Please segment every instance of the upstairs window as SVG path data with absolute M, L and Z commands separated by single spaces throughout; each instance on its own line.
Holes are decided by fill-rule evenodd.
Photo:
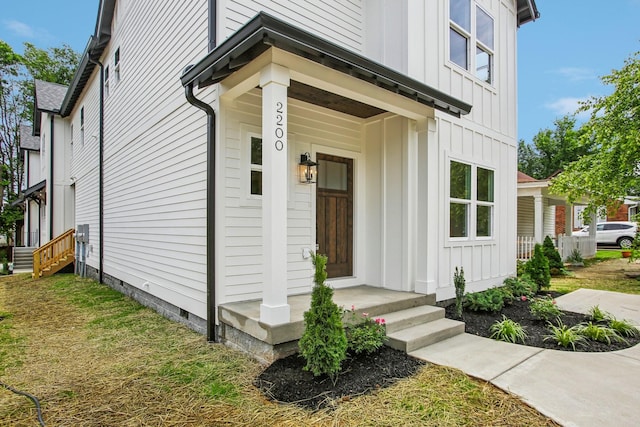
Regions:
M 84 130 L 85 130 L 84 125 L 84 107 L 81 107 L 80 114 L 80 138 L 81 146 L 84 146 L 85 139 L 84 136 L 85 135 Z
M 120 82 L 121 78 L 120 67 L 120 50 L 121 49 L 117 48 L 114 54 L 114 72 L 115 82 L 116 84 Z
M 475 70 L 475 77 L 487 83 L 492 84 L 494 79 L 494 20 L 490 15 L 478 6 L 471 8 L 471 0 L 450 0 L 449 16 L 450 16 L 449 60 L 468 71 Z M 471 54 L 471 47 L 475 47 L 475 56 Z
M 108 97 L 109 95 L 109 66 L 106 66 L 104 69 L 104 89 L 105 97 Z
M 74 127 L 73 122 L 70 126 L 70 150 L 71 158 L 73 158 L 74 138 Z

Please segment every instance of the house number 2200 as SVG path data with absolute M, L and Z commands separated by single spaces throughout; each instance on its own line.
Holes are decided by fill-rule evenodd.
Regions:
M 277 151 L 282 151 L 284 147 L 284 144 L 282 140 L 284 136 L 284 126 L 283 119 L 284 121 L 283 102 L 276 102 L 276 110 L 275 135 L 276 139 L 275 143 L 275 147 Z

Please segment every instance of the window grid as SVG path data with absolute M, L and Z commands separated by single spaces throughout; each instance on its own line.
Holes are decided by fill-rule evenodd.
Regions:
M 457 161 L 451 159 L 449 177 L 449 237 L 453 240 L 480 240 L 493 238 L 494 213 L 495 207 L 494 197 L 495 193 L 494 182 L 494 171 L 486 168 Z

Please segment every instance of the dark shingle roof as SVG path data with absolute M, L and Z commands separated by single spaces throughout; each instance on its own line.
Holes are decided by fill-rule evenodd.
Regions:
M 64 100 L 68 87 L 60 84 L 47 82 L 40 80 L 35 80 L 35 109 L 41 111 L 56 113 L 59 113 L 62 102 Z
M 33 136 L 33 127 L 26 125 L 20 125 L 20 149 L 40 151 L 40 140 L 37 136 Z

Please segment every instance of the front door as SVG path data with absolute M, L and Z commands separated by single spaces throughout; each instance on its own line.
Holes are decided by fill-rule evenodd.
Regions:
M 318 173 L 316 207 L 316 220 L 318 253 L 328 256 L 327 273 L 329 278 L 353 276 L 353 264 L 352 260 L 353 250 L 353 159 L 317 153 Z

